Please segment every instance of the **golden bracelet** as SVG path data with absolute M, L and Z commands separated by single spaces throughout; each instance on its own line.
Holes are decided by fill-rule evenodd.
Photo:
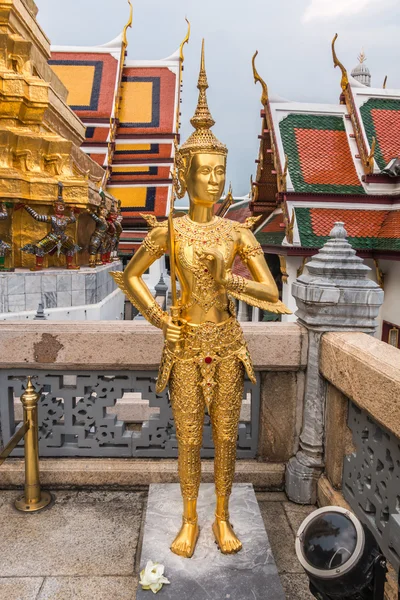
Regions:
M 166 312 L 162 310 L 158 303 L 155 301 L 151 304 L 144 310 L 143 315 L 151 324 L 161 329 L 163 328 L 164 320 L 166 316 L 169 316 Z
M 228 282 L 226 286 L 227 290 L 230 291 L 235 292 L 240 294 L 245 292 L 247 284 L 247 283 L 246 279 L 238 275 L 234 274 L 232 274 L 228 281 Z

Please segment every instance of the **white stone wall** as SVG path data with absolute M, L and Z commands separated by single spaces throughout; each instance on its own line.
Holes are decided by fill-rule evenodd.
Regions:
M 110 275 L 110 271 L 120 271 L 122 267 L 121 263 L 117 261 L 111 264 L 102 265 L 92 269 L 84 267 L 79 270 L 73 270 L 49 268 L 38 272 L 32 272 L 28 269 L 18 269 L 14 272 L 6 272 L 0 273 L 0 313 L 16 313 L 28 311 L 36 311 L 39 302 L 43 302 L 45 309 L 63 308 L 68 309 L 73 307 L 100 303 L 105 299 L 118 287 Z
M 392 261 L 382 260 L 378 262 L 384 274 L 384 285 L 385 297 L 383 305 L 380 312 L 380 319 L 390 322 L 400 327 L 400 261 Z
M 72 307 L 50 308 L 44 308 L 44 314 L 48 320 L 65 321 L 74 321 L 123 320 L 125 296 L 118 288 L 99 303 L 85 305 L 85 304 Z M 36 314 L 36 310 L 31 311 L 9 312 L 0 314 L 0 321 L 20 321 L 33 320 Z

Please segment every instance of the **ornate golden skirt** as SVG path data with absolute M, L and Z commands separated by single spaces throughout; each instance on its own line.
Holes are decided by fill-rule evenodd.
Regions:
M 198 365 L 202 376 L 201 384 L 207 406 L 211 403 L 214 389 L 216 385 L 215 376 L 217 367 L 222 360 L 236 356 L 243 364 L 250 380 L 255 384 L 256 380 L 251 359 L 241 327 L 234 316 L 218 324 L 207 322 L 198 325 L 188 324 L 184 326 L 184 339 L 178 344 L 172 344 L 167 341 L 165 342 L 156 387 L 158 393 L 164 390 L 168 382 L 174 363 L 189 363 Z

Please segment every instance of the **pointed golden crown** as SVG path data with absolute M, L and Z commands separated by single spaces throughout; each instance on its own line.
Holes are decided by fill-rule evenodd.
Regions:
M 214 153 L 227 155 L 227 147 L 217 139 L 211 130 L 211 128 L 215 123 L 208 106 L 206 92 L 208 85 L 207 77 L 205 68 L 204 47 L 204 38 L 202 44 L 201 61 L 198 82 L 199 95 L 198 102 L 195 113 L 190 122 L 195 130 L 181 147 L 180 150 L 181 155 L 185 155 L 197 153 Z

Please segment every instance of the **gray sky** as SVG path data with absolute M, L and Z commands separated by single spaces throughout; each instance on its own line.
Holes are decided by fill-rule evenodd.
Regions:
M 381 88 L 384 76 L 388 75 L 387 88 L 400 88 L 400 0 L 132 0 L 134 7 L 133 27 L 128 31 L 129 59 L 155 59 L 167 57 L 176 50 L 186 33 L 185 14 L 193 26 L 190 44 L 186 47 L 181 131 L 184 140 L 191 132 L 190 120 L 198 98 L 196 87 L 202 36 L 206 41 L 206 63 L 209 83 L 208 98 L 211 111 L 216 122 L 215 133 L 229 148 L 227 180 L 232 180 L 234 195 L 243 195 L 248 193 L 250 174 L 254 174 L 261 123 L 259 116 L 261 88 L 253 84 L 251 58 L 255 50 L 259 50 L 257 65 L 260 75 L 267 81 L 270 91 L 292 100 L 318 102 L 337 102 L 340 90 L 340 71 L 333 68 L 330 45 L 334 34 L 338 31 L 337 54 L 349 72 L 356 65 L 359 52 L 364 47 L 374 86 Z M 128 8 L 126 0 L 35 0 L 39 8 L 38 20 L 53 44 L 94 45 L 106 43 L 119 34 L 127 20 Z

